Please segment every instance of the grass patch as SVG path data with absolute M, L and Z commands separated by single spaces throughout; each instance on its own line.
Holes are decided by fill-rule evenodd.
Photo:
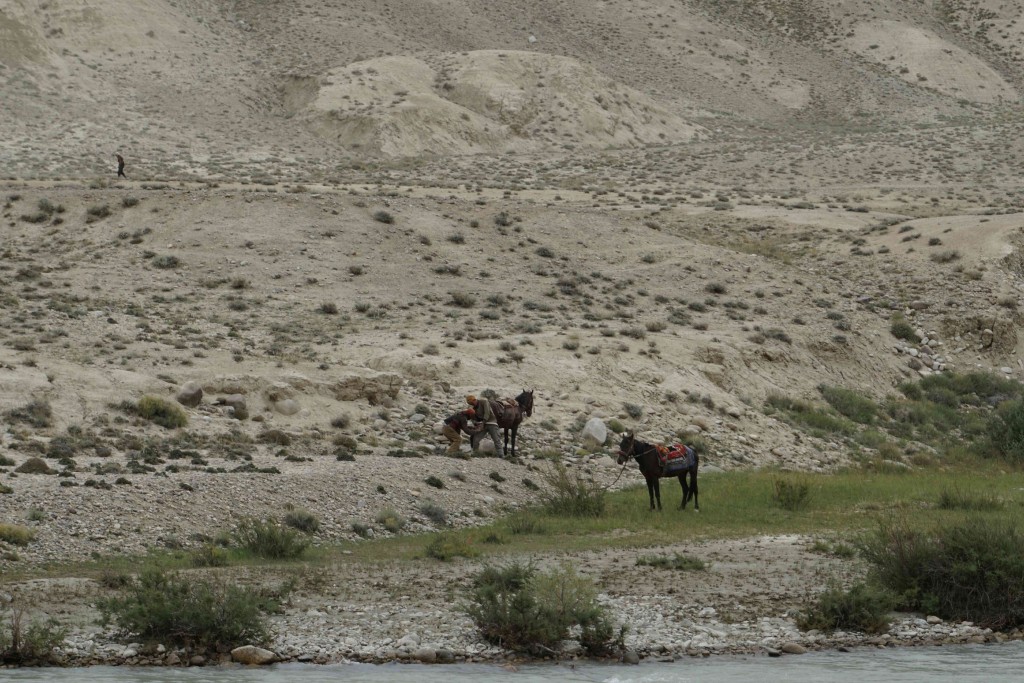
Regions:
M 473 546 L 465 536 L 452 534 L 438 534 L 427 546 L 425 552 L 426 557 L 444 561 L 448 561 L 456 557 L 463 557 L 470 558 L 478 556 L 480 552 Z
M 677 552 L 671 556 L 647 555 L 638 557 L 636 561 L 636 566 L 648 566 L 663 569 L 669 569 L 679 571 L 702 571 L 706 570 L 708 566 L 704 561 L 699 558 L 683 555 Z
M 35 538 L 35 533 L 32 529 L 19 525 L 0 523 L 0 541 L 11 545 L 22 546 L 26 546 Z

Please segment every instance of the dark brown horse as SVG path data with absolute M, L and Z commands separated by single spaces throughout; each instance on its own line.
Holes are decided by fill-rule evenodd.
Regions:
M 532 416 L 533 408 L 533 390 L 525 390 L 514 399 L 514 405 L 510 400 L 496 401 L 492 402 L 498 426 L 504 430 L 504 455 L 509 457 L 509 443 L 511 434 L 511 453 L 510 457 L 515 458 L 515 448 L 517 431 L 524 418 Z
M 622 466 L 630 456 L 635 459 L 646 482 L 650 498 L 650 509 L 654 510 L 656 500 L 658 511 L 662 509 L 660 494 L 660 477 L 678 477 L 683 493 L 680 509 L 684 509 L 692 496 L 695 511 L 699 511 L 697 476 L 699 464 L 699 455 L 694 451 L 692 465 L 685 469 L 666 474 L 662 465 L 656 446 L 637 440 L 634 434 L 626 432 L 623 437 L 619 447 L 617 462 Z

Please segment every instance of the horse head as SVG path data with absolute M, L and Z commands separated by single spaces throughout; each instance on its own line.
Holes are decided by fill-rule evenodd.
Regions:
M 620 442 L 617 460 L 617 464 L 621 465 L 625 463 L 629 457 L 633 455 L 635 444 L 635 434 L 629 432 L 625 432 Z
M 519 405 L 521 410 L 525 415 L 527 417 L 531 417 L 533 409 L 533 398 L 534 391 L 524 389 L 520 395 L 516 397 L 516 401 Z

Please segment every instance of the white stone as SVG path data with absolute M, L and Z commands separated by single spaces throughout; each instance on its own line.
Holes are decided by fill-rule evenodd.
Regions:
M 582 431 L 581 436 L 584 444 L 590 447 L 597 447 L 604 444 L 608 435 L 608 430 L 604 423 L 600 418 L 592 417 L 586 423 Z

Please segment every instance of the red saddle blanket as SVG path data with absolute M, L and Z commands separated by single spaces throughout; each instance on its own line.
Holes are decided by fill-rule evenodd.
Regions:
M 664 469 L 668 470 L 685 469 L 693 465 L 695 454 L 693 449 L 683 444 L 676 443 L 669 446 L 656 446 L 658 453 L 660 464 Z

